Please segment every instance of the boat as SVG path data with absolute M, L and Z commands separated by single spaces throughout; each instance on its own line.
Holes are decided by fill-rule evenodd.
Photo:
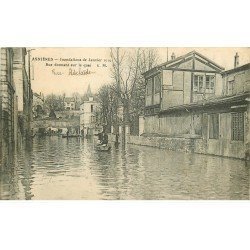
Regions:
M 111 150 L 111 145 L 110 144 L 106 144 L 104 145 L 97 145 L 96 148 L 97 151 L 106 151 L 106 152 Z

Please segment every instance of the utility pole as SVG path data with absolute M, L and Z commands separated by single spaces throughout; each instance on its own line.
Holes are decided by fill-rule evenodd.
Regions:
M 28 97 L 29 95 L 28 101 L 29 99 L 28 104 L 28 130 L 27 128 L 28 132 L 28 137 L 32 136 L 31 135 L 31 129 L 32 113 L 33 98 L 32 94 L 33 95 L 31 87 L 31 58 L 30 60 L 31 55 L 31 51 L 36 49 L 29 49 L 28 51 L 27 49 L 28 57 Z
M 31 63 L 30 60 L 31 62 L 30 56 L 31 58 L 31 53 L 30 52 L 36 49 L 29 49 L 31 50 L 27 50 L 28 56 L 28 76 L 30 84 L 31 84 Z

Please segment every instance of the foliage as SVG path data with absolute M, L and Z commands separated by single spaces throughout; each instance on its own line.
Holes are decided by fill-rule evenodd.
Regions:
M 56 111 L 60 111 L 64 110 L 64 95 L 60 95 L 50 94 L 46 96 L 44 102 L 46 109 L 49 110 L 49 113 L 51 110 Z

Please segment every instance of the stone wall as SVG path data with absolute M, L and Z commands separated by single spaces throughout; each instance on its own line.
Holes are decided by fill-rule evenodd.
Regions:
M 224 156 L 220 151 L 216 151 L 210 152 L 208 150 L 208 146 L 206 142 L 207 141 L 200 138 L 176 138 L 160 137 L 132 136 L 128 136 L 127 141 L 130 144 L 155 147 L 174 151 L 205 154 L 211 155 Z M 232 150 L 225 156 L 229 157 L 243 159 L 245 158 L 245 155 L 239 153 L 234 150 Z
M 128 143 L 133 144 L 139 145 L 146 146 L 156 147 L 169 150 L 185 152 L 195 152 L 196 147 L 197 142 L 202 141 L 202 139 L 186 138 L 173 138 L 161 137 L 157 137 L 129 136 L 128 139 Z

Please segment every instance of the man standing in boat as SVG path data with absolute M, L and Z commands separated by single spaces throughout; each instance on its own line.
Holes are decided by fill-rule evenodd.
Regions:
M 107 145 L 108 143 L 108 134 L 105 132 L 104 131 L 103 139 L 101 143 L 101 145 Z
M 99 133 L 95 134 L 94 135 L 98 137 L 98 144 L 100 144 L 101 146 L 103 139 L 104 135 L 103 130 L 103 128 L 100 132 L 99 130 Z

